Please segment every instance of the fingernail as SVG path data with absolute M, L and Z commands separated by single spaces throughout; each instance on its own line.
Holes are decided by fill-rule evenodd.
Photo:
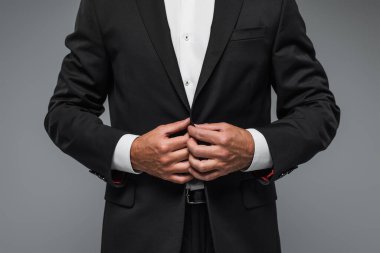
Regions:
M 198 124 L 195 124 L 194 122 L 194 126 L 197 127 L 198 127 Z

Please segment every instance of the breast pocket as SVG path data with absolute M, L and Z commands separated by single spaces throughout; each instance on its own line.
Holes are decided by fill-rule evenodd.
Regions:
M 258 26 L 260 27 L 255 27 L 243 28 L 235 29 L 232 33 L 230 40 L 233 41 L 246 40 L 259 39 L 264 38 L 266 34 L 266 30 L 267 30 L 265 26 Z

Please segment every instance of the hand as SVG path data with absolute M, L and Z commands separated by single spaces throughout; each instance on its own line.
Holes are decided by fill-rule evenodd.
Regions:
M 201 180 L 208 181 L 213 180 L 219 177 L 244 168 L 249 166 L 251 163 L 254 155 L 255 145 L 252 136 L 248 130 L 223 122 L 221 123 L 211 123 L 199 124 L 196 126 L 188 125 L 188 132 L 190 136 L 187 145 L 190 153 L 189 156 L 190 167 L 189 172 L 196 178 Z M 204 142 L 212 145 L 200 145 L 199 141 Z
M 186 117 L 186 119 L 168 124 L 161 125 L 143 135 L 141 135 L 132 142 L 130 158 L 133 169 L 139 170 L 160 178 L 179 184 L 183 184 L 194 178 L 188 171 L 190 167 L 188 159 L 189 153 L 187 147 L 187 142 L 189 138 L 188 133 L 174 137 L 170 137 L 168 136 L 182 130 L 185 130 L 190 123 L 190 119 Z

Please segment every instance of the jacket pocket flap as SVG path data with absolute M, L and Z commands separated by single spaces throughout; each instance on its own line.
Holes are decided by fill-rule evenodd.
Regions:
M 129 208 L 133 207 L 135 200 L 135 182 L 132 180 L 130 180 L 129 177 L 126 181 L 125 187 L 113 187 L 112 185 L 108 184 L 107 184 L 105 193 L 104 198 L 105 200 L 119 205 L 125 207 Z
M 235 29 L 232 33 L 230 40 L 241 40 L 248 39 L 261 38 L 265 36 L 266 31 L 266 27 L 265 26 L 261 26 L 259 27 L 253 27 L 249 28 Z
M 268 185 L 264 185 L 257 181 L 257 179 L 251 179 L 245 179 L 241 181 L 240 186 L 241 193 L 244 206 L 249 209 L 261 206 L 266 204 L 273 203 L 277 198 L 276 190 L 274 184 L 272 183 Z

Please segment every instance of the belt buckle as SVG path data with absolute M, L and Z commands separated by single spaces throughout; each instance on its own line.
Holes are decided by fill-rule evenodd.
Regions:
M 207 203 L 204 201 L 194 201 L 190 200 L 190 191 L 192 191 L 188 188 L 186 188 L 186 197 L 187 203 L 192 205 L 194 204 L 198 204 Z

